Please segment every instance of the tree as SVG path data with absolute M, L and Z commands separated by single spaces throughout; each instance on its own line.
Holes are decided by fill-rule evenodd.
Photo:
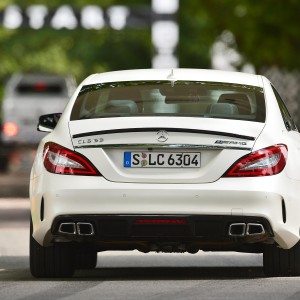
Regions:
M 181 1 L 180 20 L 181 32 L 180 45 L 179 49 L 181 66 L 187 67 L 192 65 L 196 67 L 210 67 L 210 49 L 212 44 L 221 33 L 225 30 L 229 30 L 234 34 L 239 52 L 259 70 L 264 67 L 273 66 L 289 69 L 300 69 L 300 63 L 299 57 L 300 45 L 299 17 L 300 5 L 300 1 L 296 0 L 280 1 L 267 0 L 263 1 L 243 0 L 200 0 L 196 1 Z

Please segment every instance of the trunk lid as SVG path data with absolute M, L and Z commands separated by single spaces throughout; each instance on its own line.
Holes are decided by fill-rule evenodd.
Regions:
M 118 118 L 106 118 L 70 121 L 69 127 L 74 149 L 86 156 L 98 169 L 107 180 L 118 182 L 153 183 L 208 183 L 218 180 L 235 161 L 251 151 L 256 139 L 263 129 L 265 123 L 234 120 L 203 118 L 179 117 L 122 117 Z M 170 153 L 184 154 L 189 153 L 200 154 L 200 167 L 163 167 L 158 166 L 152 167 L 140 167 L 136 168 L 126 167 L 124 160 L 128 152 L 140 153 L 146 156 L 147 162 L 150 154 L 155 158 L 159 153 L 169 157 Z

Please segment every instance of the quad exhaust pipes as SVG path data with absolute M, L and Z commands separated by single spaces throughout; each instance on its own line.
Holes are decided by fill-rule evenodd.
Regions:
M 94 235 L 94 229 L 92 224 L 90 223 L 82 222 L 78 222 L 76 225 L 78 235 L 83 235 L 87 236 Z
M 265 230 L 262 224 L 253 223 L 249 223 L 247 224 L 246 235 L 260 235 L 265 234 Z
M 91 223 L 85 222 L 76 222 L 78 223 L 72 222 L 68 222 L 64 223 L 60 223 L 59 227 L 58 232 L 64 234 L 76 235 L 76 234 L 80 236 L 91 236 L 95 234 L 94 227 Z
M 265 230 L 263 225 L 258 223 L 233 223 L 229 225 L 228 235 L 232 237 L 257 236 L 265 234 Z M 95 234 L 95 232 L 93 224 L 88 222 L 63 222 L 59 224 L 58 233 L 64 234 L 84 236 L 91 236 Z
M 244 223 L 231 223 L 229 227 L 229 236 L 240 237 L 244 236 L 246 232 L 246 224 Z
M 262 224 L 256 223 L 231 223 L 229 227 L 228 235 L 234 237 L 252 236 L 261 235 L 265 234 L 265 230 Z
M 76 234 L 76 227 L 74 222 L 70 222 L 66 223 L 61 223 L 58 230 L 59 233 L 68 234 Z

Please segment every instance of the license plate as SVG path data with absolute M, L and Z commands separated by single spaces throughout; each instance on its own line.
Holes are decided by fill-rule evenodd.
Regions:
M 123 166 L 126 168 L 199 168 L 201 164 L 201 157 L 200 153 L 182 152 L 174 152 L 170 153 L 162 152 L 124 152 L 124 159 Z

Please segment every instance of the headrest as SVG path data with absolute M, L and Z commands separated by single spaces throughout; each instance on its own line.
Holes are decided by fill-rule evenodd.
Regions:
M 210 114 L 214 114 L 227 115 L 239 114 L 239 111 L 236 105 L 227 103 L 217 103 L 209 105 L 206 112 Z
M 138 113 L 138 109 L 136 104 L 134 101 L 130 100 L 109 100 L 107 104 L 107 110 L 112 113 L 129 113 L 134 114 Z
M 239 114 L 244 115 L 250 115 L 251 113 L 251 107 L 249 99 L 247 95 L 243 93 L 223 93 L 225 94 L 221 94 L 218 100 L 218 103 L 223 103 L 234 104 L 238 108 Z
M 129 87 L 118 87 L 114 88 L 110 88 L 109 91 L 109 99 L 112 100 L 119 100 L 128 99 L 133 100 L 140 99 L 140 94 L 138 90 L 138 89 L 133 88 Z

